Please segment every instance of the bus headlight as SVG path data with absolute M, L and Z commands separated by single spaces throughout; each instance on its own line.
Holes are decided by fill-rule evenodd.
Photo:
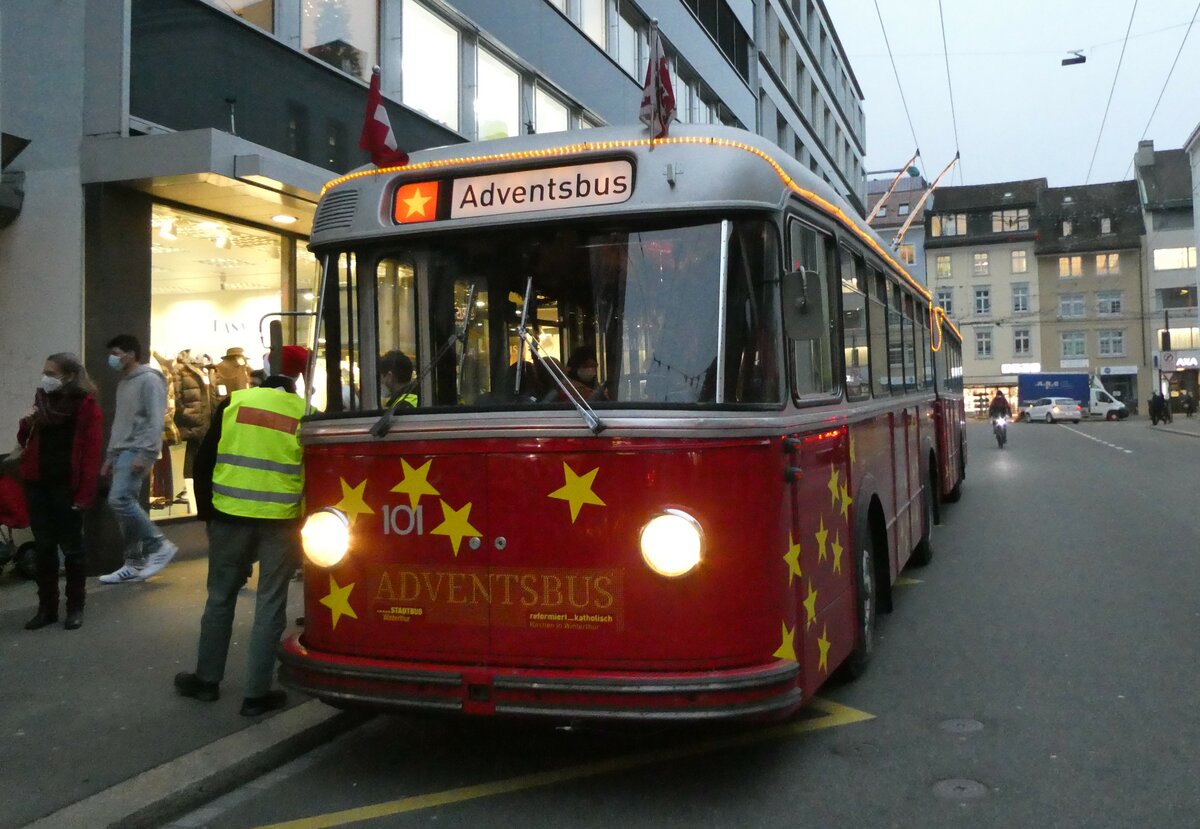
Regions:
M 311 514 L 306 520 L 301 530 L 302 546 L 305 554 L 312 563 L 323 568 L 333 567 L 343 560 L 349 550 L 349 521 L 345 514 L 334 508 L 328 507 Z
M 662 575 L 670 577 L 682 576 L 694 568 L 700 561 L 703 547 L 703 532 L 700 525 L 693 517 L 679 510 L 669 509 L 651 519 L 643 528 L 640 537 L 640 545 L 643 558 L 651 569 Z

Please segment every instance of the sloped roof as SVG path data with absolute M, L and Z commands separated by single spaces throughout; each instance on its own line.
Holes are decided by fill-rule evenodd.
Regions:
M 1136 181 L 1126 181 L 1045 189 L 1039 199 L 1036 212 L 1037 240 L 1035 247 L 1036 253 L 1058 253 L 1135 248 L 1139 246 L 1143 223 Z M 1111 219 L 1111 233 L 1104 234 L 1100 232 L 1102 217 Z M 1062 222 L 1068 220 L 1072 223 L 1071 235 L 1062 237 Z
M 1154 151 L 1154 164 L 1137 168 L 1137 174 L 1145 194 L 1145 205 L 1148 209 L 1188 207 L 1192 201 L 1192 189 L 1190 164 L 1186 152 L 1181 149 Z
M 1047 178 L 1040 178 L 1027 180 L 953 187 L 940 187 L 934 192 L 935 210 L 940 213 L 962 210 L 997 209 L 1012 205 L 1031 206 L 1037 203 L 1039 194 L 1047 187 Z

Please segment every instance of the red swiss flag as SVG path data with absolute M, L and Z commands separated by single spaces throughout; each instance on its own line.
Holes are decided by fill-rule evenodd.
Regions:
M 409 159 L 407 154 L 399 150 L 395 135 L 390 124 L 390 120 L 382 100 L 380 81 L 380 67 L 374 66 L 369 89 L 364 123 L 359 144 L 360 148 L 369 152 L 373 163 L 378 167 L 402 166 L 407 164 Z

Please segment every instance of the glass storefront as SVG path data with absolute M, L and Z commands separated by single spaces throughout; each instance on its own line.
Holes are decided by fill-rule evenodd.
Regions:
M 168 411 L 164 421 L 162 457 L 154 467 L 151 484 L 151 514 L 155 519 L 195 514 L 190 473 L 196 453 L 218 404 L 232 391 L 250 386 L 252 371 L 266 371 L 269 345 L 265 316 L 289 309 L 310 310 L 317 264 L 308 252 L 295 253 L 300 244 L 293 237 L 157 203 L 152 209 L 151 282 L 151 365 L 159 368 L 168 379 Z M 301 324 L 285 317 L 284 342 L 298 342 L 312 328 L 307 318 Z M 291 297 L 289 274 L 295 272 L 297 297 Z

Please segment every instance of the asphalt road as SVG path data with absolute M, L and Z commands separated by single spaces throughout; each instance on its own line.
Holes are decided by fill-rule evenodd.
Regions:
M 881 649 L 867 674 L 856 683 L 826 688 L 820 702 L 783 727 L 663 728 L 561 730 L 544 725 L 381 717 L 173 825 L 247 828 L 296 820 L 293 826 L 590 827 L 1200 827 L 1200 705 L 1200 622 L 1199 439 L 1159 432 L 1138 421 L 1074 425 L 1015 425 L 1007 449 L 997 449 L 985 424 L 970 424 L 968 478 L 961 503 L 945 507 L 931 566 L 905 573 L 894 613 L 883 619 Z

